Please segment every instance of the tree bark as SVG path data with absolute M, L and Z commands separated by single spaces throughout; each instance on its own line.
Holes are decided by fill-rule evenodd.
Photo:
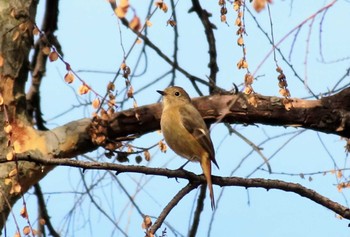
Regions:
M 193 103 L 201 113 L 208 125 L 218 122 L 224 122 L 250 125 L 253 124 L 262 124 L 275 126 L 292 127 L 300 127 L 326 133 L 334 134 L 348 138 L 350 137 L 350 87 L 336 94 L 317 100 L 292 99 L 293 108 L 288 111 L 283 104 L 283 98 L 258 95 L 254 95 L 254 103 L 250 102 L 252 97 L 240 93 L 233 95 L 216 95 L 194 98 Z M 132 135 L 137 136 L 159 129 L 159 122 L 161 114 L 161 104 L 150 105 L 124 111 L 117 113 L 111 117 L 108 130 L 108 138 L 115 139 Z
M 88 131 L 91 121 L 90 119 L 83 119 L 78 121 L 74 121 L 62 126 L 49 131 L 39 131 L 34 129 L 30 126 L 19 125 L 12 123 L 13 130 L 11 138 L 11 143 L 13 143 L 13 151 L 9 149 L 2 150 L 0 157 L 4 159 L 9 152 L 15 152 L 14 160 L 18 156 L 34 157 L 44 159 L 63 158 L 71 158 L 76 156 L 96 149 L 96 147 L 91 141 Z M 3 228 L 11 209 L 17 200 L 35 184 L 39 182 L 46 174 L 54 168 L 54 166 L 47 166 L 33 162 L 21 161 L 0 164 L 0 217 L 0 230 Z M 21 187 L 20 191 L 15 191 L 17 183 Z M 11 174 L 14 170 L 18 170 L 16 175 Z
M 1 130 L 0 142 L 1 156 L 5 158 L 8 153 L 13 152 L 14 144 L 21 146 L 24 144 L 17 143 L 13 143 L 15 137 L 20 137 L 20 130 L 31 126 L 27 118 L 25 107 L 26 102 L 24 89 L 28 74 L 28 55 L 33 42 L 32 30 L 36 12 L 37 1 L 19 0 L 11 1 L 0 1 L 0 56 L 2 60 L 0 68 L 0 94 L 3 100 L 1 107 L 0 123 L 4 126 L 11 124 L 15 129 L 15 133 L 11 132 L 5 133 L 3 127 Z M 31 186 L 35 179 L 34 177 L 36 172 L 32 172 L 31 168 L 34 164 L 22 163 L 18 165 L 17 175 L 8 176 L 17 167 L 13 164 L 6 164 L 0 166 L 0 228 L 2 229 L 6 218 L 12 205 L 18 198 L 19 192 L 13 192 L 14 188 L 20 182 L 14 182 L 16 177 L 23 175 L 20 171 L 25 171 L 22 178 L 28 178 L 28 182 L 23 183 L 23 190 L 27 189 L 26 185 Z M 10 184 L 5 184 L 6 177 L 12 180 Z

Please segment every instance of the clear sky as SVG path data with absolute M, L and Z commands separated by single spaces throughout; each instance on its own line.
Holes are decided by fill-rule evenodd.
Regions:
M 261 144 L 265 156 L 271 158 L 270 163 L 275 174 L 269 174 L 265 171 L 255 169 L 263 163 L 261 157 L 253 152 L 248 144 L 235 135 L 229 136 L 226 128 L 220 124 L 212 127 L 212 137 L 220 170 L 213 168 L 213 174 L 220 176 L 259 177 L 299 183 L 347 206 L 349 191 L 337 192 L 335 174 L 305 176 L 304 180 L 297 174 L 304 173 L 330 171 L 336 166 L 340 168 L 349 167 L 349 162 L 344 151 L 345 142 L 338 137 L 299 129 L 257 125 L 253 126 L 234 125 L 234 128 L 257 145 Z M 210 236 L 243 236 L 278 237 L 312 236 L 325 237 L 331 236 L 344 237 L 349 236 L 348 221 L 337 218 L 333 212 L 309 200 L 295 194 L 277 190 L 247 189 L 236 187 L 223 188 L 215 186 L 216 200 L 223 193 L 218 206 Z M 86 0 L 82 1 L 60 1 L 59 29 L 56 33 L 63 49 L 64 57 L 86 82 L 103 95 L 107 84 L 114 78 L 114 74 L 104 73 L 88 73 L 83 71 L 89 70 L 116 72 L 124 58 L 120 40 L 122 35 L 124 49 L 128 50 L 135 37 L 122 26 L 119 31 L 117 20 L 107 1 Z M 290 62 L 307 85 L 318 95 L 331 89 L 348 68 L 349 60 L 338 61 L 349 56 L 350 50 L 348 28 L 350 5 L 349 1 L 338 1 L 322 19 L 322 15 L 317 16 L 311 26 L 311 20 L 301 28 L 292 46 L 295 34 L 291 34 L 280 46 L 287 59 L 290 54 Z M 98 188 L 92 193 L 100 206 L 113 217 L 115 222 L 130 236 L 144 236 L 141 226 L 142 219 L 135 209 L 131 207 L 123 191 L 117 184 L 116 178 L 128 190 L 145 214 L 157 216 L 173 195 L 186 185 L 187 181 L 137 175 L 123 174 L 116 177 L 102 172 L 88 171 L 83 175 L 88 183 L 101 178 Z M 112 232 L 113 226 L 86 196 L 79 200 L 79 192 L 85 192 L 79 170 L 58 167 L 41 182 L 52 220 L 57 230 L 66 229 L 70 225 L 70 232 L 61 236 L 93 236 L 124 236 L 117 231 Z M 60 61 L 49 64 L 41 91 L 44 117 L 52 128 L 83 117 L 90 117 L 94 109 L 81 105 L 94 99 L 94 95 L 76 96 L 79 81 L 69 85 L 64 82 L 65 68 Z M 203 79 L 208 75 L 208 49 L 201 24 L 194 13 L 188 14 L 190 1 L 179 1 L 176 8 L 179 28 L 179 64 L 191 73 Z M 218 85 L 228 90 L 232 88 L 232 83 L 239 85 L 243 82 L 243 72 L 237 70 L 236 63 L 243 56 L 236 42 L 235 14 L 228 2 L 228 20 L 229 26 L 220 22 L 220 11 L 217 1 L 201 1 L 204 7 L 213 14 L 211 20 L 217 27 L 215 34 L 217 40 L 219 72 Z M 332 1 L 276 1 L 270 6 L 276 43 L 301 22 Z M 246 14 L 246 42 L 248 62 L 252 72 L 256 69 L 272 47 L 247 12 Z M 157 11 L 151 19 L 153 25 L 148 29 L 149 37 L 169 58 L 173 56 L 173 29 L 165 24 L 171 13 Z M 147 58 L 143 57 L 135 74 L 140 74 L 148 62 L 146 73 L 132 79 L 132 85 L 136 91 L 162 75 L 171 68 L 147 48 Z M 194 191 L 178 204 L 166 220 L 182 234 L 186 235 L 198 191 Z M 252 85 L 259 94 L 279 96 L 274 60 L 270 56 L 256 74 L 260 78 Z M 142 161 L 141 165 L 177 169 L 184 161 L 169 150 L 165 155 L 156 148 L 150 151 L 152 156 L 151 162 Z M 155 84 L 135 95 L 138 105 L 144 105 L 160 101 L 156 90 L 167 86 L 172 77 L 166 76 Z M 284 61 L 278 56 L 279 64 L 285 71 L 292 97 L 309 97 L 306 86 L 300 82 Z M 206 236 L 212 214 L 208 197 L 199 228 L 198 236 Z M 148 147 L 163 139 L 160 133 L 153 133 L 136 140 L 133 145 Z M 130 1 L 143 23 L 148 9 L 148 1 Z M 177 71 L 176 84 L 187 89 L 192 98 L 198 96 L 184 76 Z M 142 47 L 141 43 L 134 48 L 127 62 L 133 72 Z M 270 32 L 267 9 L 258 14 L 254 13 L 265 31 Z M 36 200 L 31 190 L 26 197 L 32 213 L 36 213 Z M 123 79 L 119 78 L 116 83 L 117 90 L 121 92 L 118 99 L 122 101 L 125 84 Z M 76 201 L 80 206 L 68 222 L 65 217 Z M 201 171 L 198 164 L 190 164 L 185 168 L 200 175 Z M 99 149 L 99 160 L 108 161 Z M 132 107 L 132 100 L 124 104 L 124 109 Z M 167 227 L 168 236 L 177 236 Z M 280 138 L 263 141 L 283 133 Z M 38 21 L 39 26 L 42 12 L 39 8 Z M 136 164 L 132 156 L 129 164 Z M 322 35 L 320 38 L 320 25 L 322 21 Z M 322 38 L 322 54 L 319 47 Z M 91 153 L 89 157 L 96 157 L 96 153 Z M 9 225 L 14 224 L 10 217 Z M 201 87 L 206 95 L 205 86 Z M 279 172 L 295 175 L 284 175 Z M 79 106 L 72 111 L 73 106 Z M 344 84 L 349 82 L 347 77 Z M 239 166 L 244 157 L 245 161 Z

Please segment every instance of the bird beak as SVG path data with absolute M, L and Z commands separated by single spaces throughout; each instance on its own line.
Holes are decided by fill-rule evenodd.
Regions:
M 157 90 L 157 92 L 163 96 L 165 95 L 165 92 L 163 91 Z

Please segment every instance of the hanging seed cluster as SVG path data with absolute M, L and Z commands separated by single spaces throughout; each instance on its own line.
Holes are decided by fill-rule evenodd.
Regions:
M 276 70 L 279 74 L 277 78 L 278 79 L 279 93 L 284 97 L 283 101 L 284 107 L 285 105 L 286 110 L 290 110 L 293 107 L 292 102 L 293 100 L 290 98 L 291 96 L 289 89 L 286 87 L 288 86 L 285 74 L 284 74 L 282 69 L 278 66 L 277 66 Z
M 220 11 L 221 17 L 221 22 L 223 22 L 227 23 L 227 19 L 226 15 L 228 11 L 227 12 L 226 4 L 226 0 L 219 0 Z

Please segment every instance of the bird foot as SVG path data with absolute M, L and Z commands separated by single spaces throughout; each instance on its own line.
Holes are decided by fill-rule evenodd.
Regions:
M 175 170 L 184 170 L 184 167 L 191 161 L 187 160 L 189 161 L 185 162 L 185 164 L 184 164 Z M 178 182 L 178 180 L 179 179 L 175 178 L 176 182 Z

